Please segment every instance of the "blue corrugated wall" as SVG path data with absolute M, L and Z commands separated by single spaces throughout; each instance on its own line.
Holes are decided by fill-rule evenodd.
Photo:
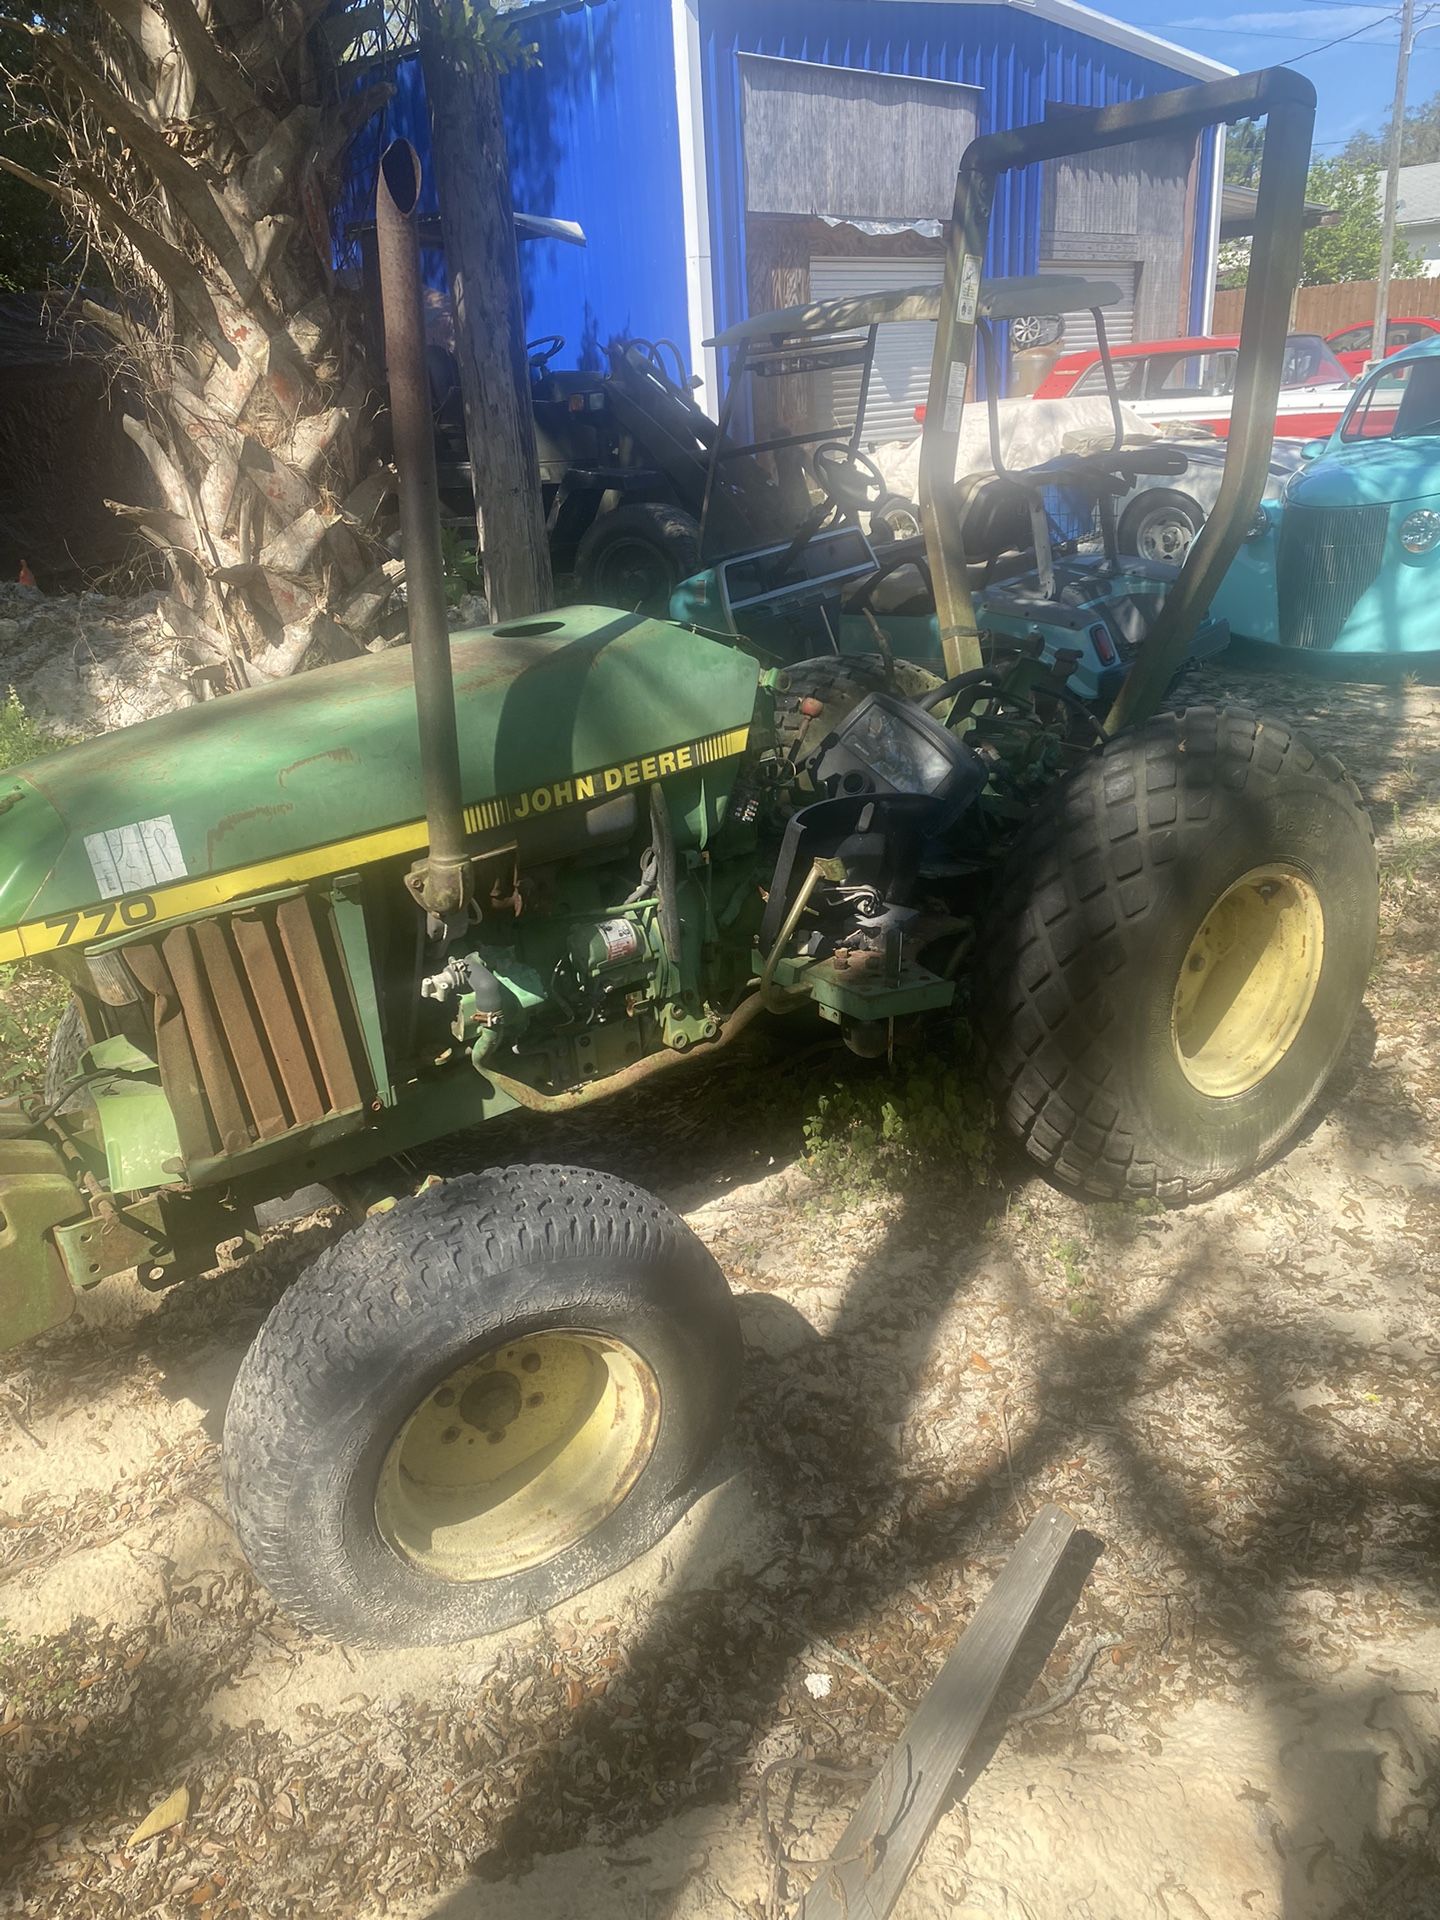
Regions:
M 928 0 L 895 0 L 881 7 L 862 0 L 702 0 L 701 19 L 712 245 L 715 261 L 717 326 L 722 328 L 746 314 L 741 109 L 737 54 L 753 53 L 962 83 L 982 88 L 980 131 L 1002 130 L 1040 120 L 1049 102 L 1097 107 L 1191 83 L 1188 77 L 1129 52 L 1009 8 L 937 5 Z M 1002 175 L 992 216 L 986 274 L 1030 274 L 1037 269 L 1040 219 L 1040 169 Z M 1206 166 L 1197 211 L 1197 261 L 1203 266 L 1212 186 Z M 1197 327 L 1203 315 L 1204 289 L 1199 273 L 1192 279 L 1190 324 Z M 1213 162 L 1213 135 L 1207 135 L 1206 158 Z
M 569 345 L 556 364 L 598 366 L 604 345 L 617 334 L 688 339 L 677 119 L 669 0 L 603 0 L 537 19 L 526 29 L 539 47 L 540 66 L 505 77 L 503 91 L 514 204 L 519 211 L 579 221 L 588 237 L 586 249 L 540 239 L 522 242 L 519 257 L 529 333 L 563 333 Z M 384 119 L 371 127 L 352 153 L 345 219 L 372 219 L 376 161 L 385 140 L 404 135 L 428 162 L 431 132 L 418 59 L 402 60 L 393 76 L 397 90 Z M 421 212 L 435 212 L 433 177 L 422 197 Z
M 595 0 L 533 20 L 540 66 L 505 78 L 504 93 L 514 201 L 520 210 L 580 221 L 590 242 L 585 250 L 543 240 L 522 243 L 521 264 L 529 331 L 564 333 L 570 346 L 560 364 L 598 365 L 602 347 L 619 333 L 689 341 L 670 0 Z M 1047 102 L 1097 106 L 1186 83 L 1186 77 L 1149 60 L 1009 8 L 940 5 L 921 0 L 702 0 L 700 21 L 717 328 L 746 313 L 743 172 L 737 54 L 749 52 L 963 82 L 981 88 L 981 130 L 1018 126 L 1043 117 Z M 417 59 L 400 61 L 387 113 L 355 145 L 341 222 L 372 218 L 375 165 L 384 140 L 404 134 L 428 160 L 431 134 Z M 1027 273 L 1036 270 L 1040 214 L 1039 169 L 1003 177 L 993 216 L 987 273 Z M 1196 216 L 1197 264 L 1203 266 L 1214 189 L 1209 164 L 1202 167 Z M 1204 273 L 1192 278 L 1190 326 L 1204 320 Z M 421 211 L 435 211 L 433 180 L 428 179 Z

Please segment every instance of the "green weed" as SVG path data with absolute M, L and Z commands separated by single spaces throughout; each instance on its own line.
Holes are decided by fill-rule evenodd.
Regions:
M 893 1071 L 859 1071 L 815 1096 L 803 1123 L 807 1165 L 814 1176 L 840 1200 L 868 1197 L 939 1175 L 980 1188 L 994 1185 L 994 1112 L 963 1050 L 898 1058 Z
M 22 764 L 54 751 L 61 741 L 42 731 L 26 712 L 12 687 L 0 711 L 0 768 Z
M 1084 1242 L 1073 1237 L 1052 1239 L 1048 1251 L 1061 1269 L 1069 1296 L 1067 1304 L 1071 1316 L 1085 1324 L 1094 1324 L 1101 1316 L 1101 1298 L 1091 1282 L 1089 1270 L 1091 1251 Z
M 1086 1209 L 1088 1225 L 1098 1234 L 1123 1245 L 1132 1244 L 1140 1236 L 1145 1222 L 1163 1214 L 1165 1210 L 1162 1204 L 1152 1196 L 1138 1195 L 1114 1200 L 1089 1202 Z
M 43 1085 L 45 1056 L 51 1034 L 69 999 L 70 989 L 51 969 L 24 962 L 0 967 L 0 1093 L 21 1090 L 38 1093 Z M 52 752 L 65 742 L 43 732 L 27 714 L 12 688 L 0 710 L 0 768 L 25 763 Z
M 456 609 L 466 596 L 484 592 L 483 567 L 476 547 L 468 543 L 452 526 L 443 526 L 441 535 L 444 584 L 447 603 Z

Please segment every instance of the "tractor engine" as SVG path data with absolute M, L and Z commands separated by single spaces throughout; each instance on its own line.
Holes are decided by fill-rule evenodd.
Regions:
M 931 846 L 973 803 L 988 778 L 985 761 L 922 706 L 938 684 L 929 674 L 872 660 L 830 656 L 789 669 L 775 685 L 773 727 L 760 727 L 728 780 L 722 815 L 704 850 L 678 841 L 662 785 L 649 787 L 648 819 L 636 818 L 628 846 L 597 866 L 571 858 L 523 872 L 503 861 L 490 881 L 479 925 L 446 948 L 420 979 L 424 1026 L 435 1061 L 465 1057 L 479 1074 L 559 1090 L 612 1074 L 644 1056 L 715 1039 L 768 963 L 764 995 L 775 1007 L 803 989 L 859 1053 L 886 1047 L 893 1015 L 949 1001 L 950 983 L 926 971 L 919 956 L 964 933 L 966 925 L 929 895 L 924 868 Z

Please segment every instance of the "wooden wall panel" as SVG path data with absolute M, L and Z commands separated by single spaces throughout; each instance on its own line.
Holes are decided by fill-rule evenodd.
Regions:
M 979 89 L 948 82 L 765 56 L 743 55 L 740 60 L 747 209 L 751 212 L 803 216 L 816 214 L 873 219 L 946 218 L 952 210 L 956 161 L 978 129 Z

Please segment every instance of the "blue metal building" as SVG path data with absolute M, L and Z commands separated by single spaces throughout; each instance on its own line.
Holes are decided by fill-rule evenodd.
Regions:
M 875 285 L 938 275 L 939 227 L 964 139 L 1070 108 L 1115 103 L 1231 70 L 1068 0 L 535 0 L 523 10 L 540 62 L 503 82 L 515 207 L 580 222 L 589 240 L 584 250 L 539 240 L 521 248 L 529 329 L 568 337 L 562 361 L 594 365 L 607 341 L 622 333 L 679 341 L 714 407 L 716 369 L 702 342 L 746 312 L 792 297 L 846 289 L 868 273 Z M 1156 193 L 1143 165 L 1044 181 L 1039 168 L 1004 177 L 994 210 L 988 273 L 1033 273 L 1049 264 L 1103 266 L 1123 282 L 1142 333 L 1201 331 L 1207 322 L 1218 228 L 1220 143 L 1212 135 L 1168 165 L 1168 201 Z M 372 180 L 378 141 L 404 132 L 426 154 L 429 130 L 417 60 L 401 60 L 385 126 L 373 130 L 354 162 L 356 197 Z

